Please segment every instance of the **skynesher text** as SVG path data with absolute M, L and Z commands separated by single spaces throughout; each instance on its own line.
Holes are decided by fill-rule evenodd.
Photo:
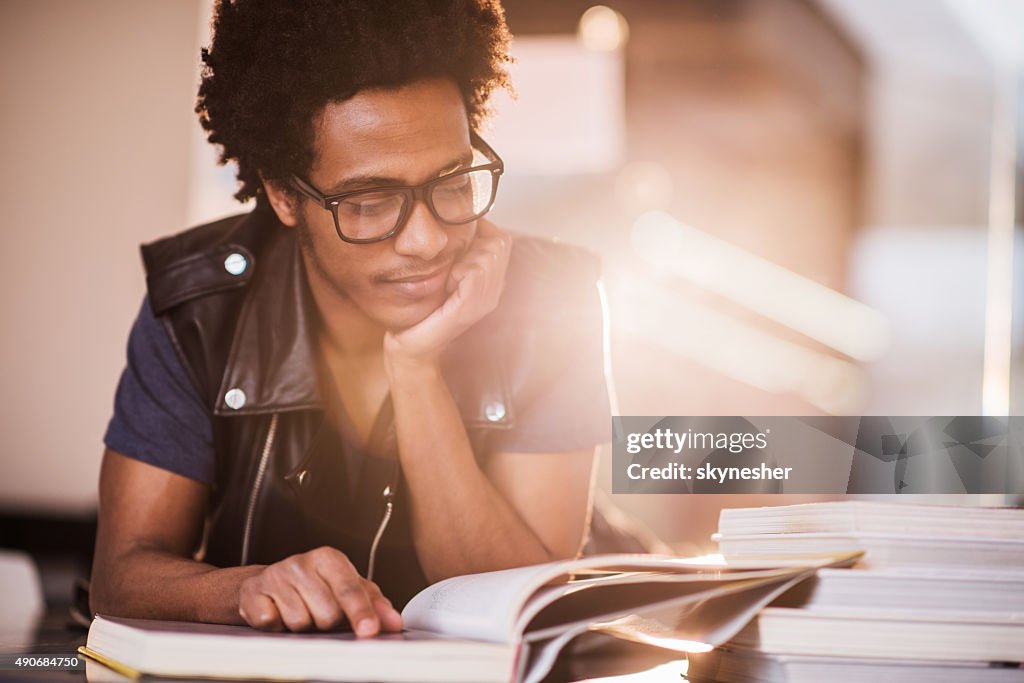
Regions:
M 632 480 L 707 480 L 722 483 L 739 480 L 789 480 L 793 467 L 770 467 L 762 462 L 759 467 L 718 467 L 705 463 L 695 468 L 678 463 L 674 463 L 661 467 L 646 467 L 634 462 L 627 467 L 627 476 Z

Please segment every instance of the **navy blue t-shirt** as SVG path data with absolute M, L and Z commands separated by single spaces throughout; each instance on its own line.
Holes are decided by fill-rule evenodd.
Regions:
M 211 415 L 171 345 L 169 334 L 163 323 L 156 319 L 146 297 L 129 336 L 126 365 L 117 388 L 113 415 L 103 439 L 107 447 L 124 455 L 170 471 L 208 485 L 213 485 L 215 456 Z M 610 400 L 599 343 L 578 354 L 545 394 L 518 412 L 515 428 L 500 435 L 495 444 L 496 450 L 508 452 L 558 452 L 593 447 L 611 439 Z M 346 447 L 348 468 L 355 468 L 362 449 L 353 439 L 355 434 L 343 424 L 341 436 Z
M 163 324 L 154 317 L 147 297 L 143 302 L 129 337 L 126 364 L 117 388 L 113 415 L 103 439 L 107 447 L 129 457 L 163 468 L 205 484 L 212 484 L 214 477 L 214 453 L 211 416 L 172 347 L 169 335 Z

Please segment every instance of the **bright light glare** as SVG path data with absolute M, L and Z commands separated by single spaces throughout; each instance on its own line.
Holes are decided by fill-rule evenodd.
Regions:
M 702 231 L 682 223 L 664 211 L 648 211 L 635 220 L 632 232 L 633 247 L 636 252 L 663 271 L 702 287 L 858 360 L 870 361 L 878 358 L 889 345 L 890 325 L 881 313 L 817 282 Z
M 1018 91 L 1015 76 L 1000 77 L 993 114 L 990 163 L 988 252 L 986 299 L 986 318 L 982 394 L 982 415 L 1010 415 L 1012 361 L 1014 273 L 1015 191 L 1014 187 L 1017 175 L 1016 140 L 1019 134 L 1016 129 Z
M 623 209 L 633 214 L 667 207 L 671 201 L 673 186 L 671 175 L 666 167 L 661 163 L 649 161 L 638 161 L 627 164 L 618 172 L 615 182 L 615 194 L 617 202 Z
M 726 560 L 722 554 L 715 553 L 697 556 L 682 558 L 678 560 L 680 564 L 703 566 L 727 566 Z
M 707 653 L 715 648 L 710 644 L 698 641 L 685 640 L 668 637 L 658 637 L 645 634 L 637 634 L 637 639 L 647 644 L 665 649 L 681 652 L 694 654 Z
M 587 679 L 587 683 L 664 683 L 668 681 L 681 681 L 688 671 L 688 660 L 675 660 L 657 666 L 648 670 L 627 675 Z
M 780 338 L 711 308 L 680 297 L 663 286 L 628 274 L 609 284 L 612 316 L 617 329 L 650 341 L 672 352 L 691 359 L 726 376 L 771 393 L 791 392 L 831 415 L 858 414 L 867 401 L 868 380 L 863 370 L 853 363 L 818 352 Z
M 614 51 L 623 46 L 627 40 L 629 31 L 628 24 L 623 16 L 609 7 L 599 5 L 592 7 L 585 11 L 580 20 L 578 30 L 578 36 L 583 45 L 589 49 L 597 51 Z

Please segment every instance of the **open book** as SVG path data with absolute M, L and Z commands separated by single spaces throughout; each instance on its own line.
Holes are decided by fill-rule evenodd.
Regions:
M 685 652 L 704 652 L 734 636 L 769 602 L 797 583 L 813 575 L 818 566 L 842 566 L 855 562 L 857 553 L 792 564 L 761 561 L 732 566 L 664 556 L 636 555 L 601 556 L 452 578 L 427 587 L 410 601 L 402 612 L 406 631 L 358 641 L 351 633 L 265 633 L 247 627 L 143 620 L 96 616 L 82 653 L 126 674 L 185 677 L 349 681 L 513 681 L 536 683 L 551 669 L 559 652 L 576 637 L 590 631 Z

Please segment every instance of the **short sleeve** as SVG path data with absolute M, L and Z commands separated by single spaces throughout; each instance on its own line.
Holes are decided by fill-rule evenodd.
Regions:
M 572 325 L 563 320 L 550 325 L 542 336 L 558 343 L 559 349 L 553 351 L 561 360 L 553 366 L 545 364 L 544 378 L 538 380 L 544 389 L 534 392 L 534 398 L 525 404 L 516 406 L 515 424 L 512 429 L 496 438 L 493 449 L 498 452 L 527 452 L 540 453 L 568 451 L 594 447 L 611 441 L 612 392 L 607 370 L 607 342 L 602 291 L 597 285 L 581 316 L 573 316 Z
M 214 456 L 211 417 L 173 348 L 167 330 L 154 316 L 147 297 L 142 305 L 129 337 L 126 366 L 119 381 L 114 404 L 114 413 L 103 439 L 107 447 L 124 455 L 209 485 L 214 481 Z

